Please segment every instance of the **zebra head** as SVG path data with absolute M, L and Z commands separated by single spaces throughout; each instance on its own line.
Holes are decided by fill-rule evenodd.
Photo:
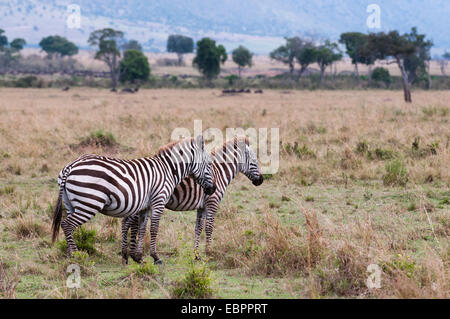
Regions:
M 240 171 L 245 175 L 252 181 L 253 185 L 258 186 L 263 183 L 263 176 L 261 173 L 256 154 L 252 149 L 246 141 L 243 156 L 241 160 Z
M 195 139 L 194 152 L 194 159 L 193 163 L 192 174 L 197 183 L 202 187 L 207 195 L 211 195 L 215 192 L 216 188 L 213 178 L 212 167 L 212 158 L 210 154 L 206 151 L 203 136 L 199 136 Z

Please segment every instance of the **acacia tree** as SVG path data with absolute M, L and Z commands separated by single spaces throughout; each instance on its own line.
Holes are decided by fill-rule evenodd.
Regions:
M 367 35 L 357 32 L 347 32 L 340 35 L 339 43 L 344 44 L 346 48 L 346 53 L 351 59 L 355 67 L 354 74 L 355 78 L 359 79 L 358 63 L 362 63 L 366 64 L 365 56 L 363 52 L 365 46 L 367 42 Z
M 125 51 L 124 56 L 120 64 L 120 80 L 122 83 L 129 82 L 133 84 L 137 82 L 144 82 L 148 80 L 150 73 L 150 68 L 149 63 L 147 57 L 140 51 L 132 49 Z
M 401 71 L 403 89 L 405 102 L 409 103 L 412 102 L 411 96 L 409 74 L 416 74 L 417 69 L 413 68 L 410 63 L 416 58 L 421 56 L 424 57 L 423 52 L 420 53 L 421 49 L 427 51 L 431 47 L 432 43 L 424 40 L 424 35 L 418 35 L 414 27 L 410 34 L 399 35 L 398 31 L 391 31 L 387 33 L 382 32 L 378 33 L 372 33 L 368 35 L 367 47 L 366 50 L 372 53 L 375 59 L 385 60 L 391 57 L 395 60 L 387 63 L 396 63 Z M 408 70 L 405 61 L 408 60 Z
M 183 54 L 190 53 L 192 53 L 194 49 L 194 43 L 192 38 L 186 36 L 180 35 L 171 35 L 168 37 L 167 44 L 167 51 L 169 52 L 176 53 L 178 56 L 178 62 L 180 66 L 183 62 Z
M 0 29 L 0 69 L 7 71 L 13 61 L 17 60 L 20 56 L 20 52 L 23 48 L 26 43 L 25 39 L 19 38 L 15 39 L 8 44 L 8 39 L 6 35 L 4 35 L 4 30 Z
M 220 65 L 225 63 L 228 57 L 225 48 L 221 45 L 216 46 L 216 42 L 209 38 L 204 38 L 197 42 L 196 56 L 193 61 L 193 65 L 204 75 L 205 79 L 209 82 L 218 76 L 220 72 Z
M 270 53 L 270 58 L 278 61 L 288 65 L 289 67 L 290 74 L 294 74 L 293 73 L 295 66 L 295 59 L 299 52 L 301 48 L 305 47 L 305 41 L 298 37 L 294 37 L 290 38 L 285 38 L 286 44 L 279 47 Z
M 232 51 L 232 58 L 234 62 L 238 65 L 239 77 L 241 76 L 241 70 L 246 66 L 251 67 L 252 65 L 252 61 L 253 53 L 251 53 L 248 49 L 243 46 L 239 46 L 239 47 Z
M 296 53 L 296 59 L 300 65 L 300 69 L 299 74 L 297 80 L 298 80 L 307 69 L 309 65 L 315 62 L 316 62 L 317 56 L 317 52 L 316 48 L 313 44 L 312 42 L 305 42 L 305 43 Z
M 322 83 L 325 71 L 327 67 L 333 63 L 342 59 L 342 55 L 339 50 L 337 43 L 333 43 L 328 40 L 324 44 L 319 46 L 315 50 L 315 55 L 317 64 L 318 63 L 320 70 L 320 83 Z
M 49 36 L 42 39 L 39 44 L 43 51 L 47 52 L 47 57 L 51 59 L 55 57 L 73 56 L 78 53 L 78 47 L 74 43 L 67 40 L 67 38 L 56 35 L 54 36 Z
M 120 51 L 117 43 L 123 40 L 124 35 L 122 31 L 116 30 L 110 28 L 106 28 L 91 32 L 88 42 L 91 46 L 97 46 L 98 48 L 96 53 L 95 58 L 102 61 L 106 63 L 110 71 L 110 75 L 112 84 L 112 90 L 116 91 L 117 84 L 119 77 L 119 65 Z
M 431 40 L 425 40 L 425 34 L 418 34 L 416 27 L 413 27 L 410 33 L 404 35 L 407 40 L 412 43 L 415 48 L 415 52 L 411 54 L 405 56 L 404 62 L 406 71 L 408 74 L 408 79 L 410 84 L 422 80 L 426 77 L 428 88 L 430 88 L 431 84 L 430 73 L 427 69 L 427 64 L 429 66 L 429 62 L 431 59 L 430 50 L 433 44 Z
M 143 51 L 141 44 L 136 40 L 132 39 L 132 40 L 125 41 L 125 43 L 121 45 L 121 49 L 125 52 L 125 51 L 132 50 Z

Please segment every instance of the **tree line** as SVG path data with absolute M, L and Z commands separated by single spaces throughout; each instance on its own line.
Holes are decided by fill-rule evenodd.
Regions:
M 381 68 L 371 69 L 377 60 L 387 64 L 395 63 L 400 70 L 405 101 L 411 102 L 411 84 L 418 81 L 426 81 L 431 87 L 431 79 L 429 70 L 431 58 L 430 51 L 433 44 L 424 34 L 419 34 L 417 28 L 412 28 L 409 33 L 401 34 L 397 31 L 364 34 L 357 32 L 349 32 L 341 34 L 338 42 L 324 41 L 318 43 L 312 39 L 305 39 L 297 36 L 285 38 L 285 44 L 270 52 L 270 58 L 288 65 L 290 74 L 297 82 L 305 73 L 311 64 L 317 63 L 320 70 L 320 84 L 323 81 L 326 69 L 342 59 L 344 54 L 339 47 L 340 43 L 354 66 L 354 78 L 360 80 L 358 65 L 364 64 L 369 67 L 369 84 L 373 77 L 388 82 L 389 78 L 388 70 Z M 89 45 L 96 49 L 95 59 L 102 61 L 108 66 L 111 81 L 112 91 L 116 89 L 119 81 L 123 83 L 137 83 L 147 81 L 151 72 L 149 63 L 142 51 L 142 46 L 135 40 L 126 40 L 122 31 L 109 28 L 92 31 L 88 40 Z M 177 53 L 179 65 L 183 64 L 183 54 L 196 52 L 192 63 L 209 83 L 220 74 L 221 67 L 229 58 L 224 46 L 209 38 L 204 38 L 194 43 L 192 38 L 181 35 L 169 35 L 167 42 L 167 52 Z M 38 45 L 47 53 L 47 59 L 62 59 L 78 54 L 78 48 L 74 43 L 63 37 L 56 35 L 43 38 Z M 9 43 L 4 31 L 0 29 L 0 68 L 4 70 L 20 56 L 20 51 L 26 43 L 24 39 L 15 39 Z M 253 53 L 242 45 L 232 51 L 232 60 L 238 66 L 239 78 L 243 69 L 253 65 Z M 443 74 L 450 58 L 450 53 L 446 52 L 439 61 Z M 300 65 L 297 72 L 296 64 Z

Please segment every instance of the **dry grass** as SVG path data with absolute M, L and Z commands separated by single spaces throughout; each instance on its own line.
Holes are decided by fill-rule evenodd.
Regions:
M 262 94 L 250 94 L 222 97 L 220 90 L 141 90 L 135 95 L 114 94 L 107 90 L 77 89 L 65 92 L 55 89 L 0 89 L 0 252 L 13 266 L 2 266 L 2 294 L 8 297 L 106 298 L 117 297 L 147 298 L 166 297 L 185 270 L 180 259 L 193 240 L 195 213 L 166 212 L 162 220 L 158 247 L 166 263 L 158 274 L 145 281 L 131 275 L 120 265 L 120 225 L 118 220 L 98 215 L 86 228 L 97 232 L 96 255 L 82 260 L 87 270 L 83 288 L 75 292 L 65 286 L 67 260 L 50 243 L 48 227 L 57 190 L 56 177 L 63 166 L 83 153 L 91 152 L 128 158 L 153 155 L 161 145 L 168 143 L 174 127 L 185 127 L 193 131 L 193 119 L 203 119 L 203 130 L 214 126 L 225 132 L 226 127 L 278 127 L 280 131 L 280 166 L 277 174 L 267 177 L 263 185 L 255 188 L 242 176 L 231 185 L 217 216 L 212 253 L 207 262 L 213 274 L 212 285 L 218 297 L 404 297 L 448 298 L 450 290 L 448 276 L 449 263 L 450 133 L 450 92 L 414 91 L 412 104 L 403 104 L 401 92 L 381 91 L 266 91 Z M 367 265 L 374 263 L 382 268 L 382 288 L 367 289 Z M 85 143 L 86 139 L 106 136 L 115 143 L 113 148 L 102 140 Z M 143 245 L 148 252 L 149 242 L 147 237 Z M 396 169 L 395 161 L 401 161 L 400 169 Z

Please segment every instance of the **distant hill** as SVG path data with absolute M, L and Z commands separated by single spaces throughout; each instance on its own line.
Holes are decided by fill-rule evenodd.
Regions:
M 92 30 L 104 27 L 113 27 L 125 31 L 128 38 L 134 38 L 141 42 L 146 50 L 157 51 L 164 51 L 168 34 L 180 33 L 192 36 L 196 39 L 209 35 L 222 43 L 230 50 L 242 43 L 258 53 L 267 53 L 284 41 L 282 36 L 300 35 L 313 37 L 319 39 L 329 38 L 336 40 L 341 32 L 356 31 L 367 32 L 366 20 L 368 16 L 366 9 L 369 3 L 377 3 L 381 8 L 381 26 L 383 31 L 396 29 L 402 32 L 409 31 L 412 26 L 417 26 L 420 32 L 426 33 L 435 43 L 435 53 L 450 48 L 449 18 L 450 14 L 450 1 L 446 0 L 425 1 L 421 0 L 343 0 L 339 1 L 325 0 L 310 1 L 302 0 L 189 0 L 153 0 L 149 1 L 139 0 L 118 1 L 76 0 L 63 1 L 59 0 L 36 1 L 12 0 L 0 2 L 0 28 L 6 30 L 9 37 L 24 37 L 30 45 L 36 45 L 42 37 L 52 34 L 58 34 L 66 36 L 83 48 L 87 46 L 86 40 Z M 66 6 L 72 2 L 81 6 L 82 22 L 80 29 L 69 29 L 66 24 L 68 14 Z

